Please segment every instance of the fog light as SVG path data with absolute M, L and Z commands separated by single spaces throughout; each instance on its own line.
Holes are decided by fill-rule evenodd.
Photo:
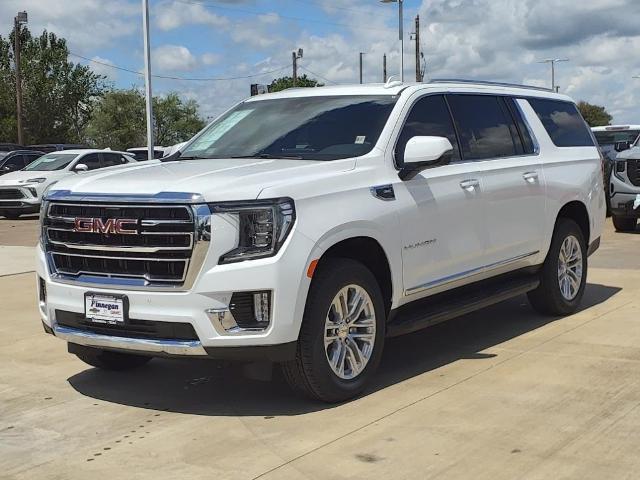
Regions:
M 37 197 L 37 190 L 34 188 L 28 188 L 29 191 L 33 197 Z
M 43 278 L 39 277 L 38 278 L 38 284 L 39 300 L 41 304 L 42 305 L 46 304 L 46 283 Z
M 260 293 L 254 293 L 254 311 L 255 319 L 257 323 L 265 323 L 268 325 L 270 319 L 269 316 L 269 294 L 266 292 L 262 292 Z
M 243 329 L 262 330 L 266 329 L 270 325 L 271 309 L 271 291 L 254 291 L 252 292 L 237 292 L 233 294 L 230 302 L 229 309 L 238 326 Z

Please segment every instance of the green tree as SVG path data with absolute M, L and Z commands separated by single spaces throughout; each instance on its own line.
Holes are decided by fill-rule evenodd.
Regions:
M 21 47 L 21 62 L 23 97 L 23 123 L 25 143 L 72 143 L 82 141 L 83 132 L 97 100 L 106 88 L 105 77 L 94 73 L 89 67 L 68 61 L 69 51 L 65 40 L 45 31 L 38 37 L 32 37 L 28 29 L 22 27 L 20 31 Z M 13 141 L 17 138 L 15 96 L 14 53 L 13 49 L 15 34 L 14 30 L 7 39 L 0 37 L 0 134 L 5 141 Z
M 293 81 L 293 77 L 288 76 L 284 76 L 273 80 L 269 87 L 269 92 L 276 92 L 290 88 L 294 87 Z M 317 80 L 310 78 L 305 74 L 298 77 L 297 80 L 296 87 L 317 87 L 325 85 L 317 81 Z
M 609 125 L 613 117 L 606 111 L 605 107 L 592 104 L 585 101 L 579 101 L 578 107 L 587 124 L 591 127 Z
M 141 92 L 135 88 L 125 90 L 113 90 L 106 93 L 98 103 L 86 131 L 86 136 L 88 143 L 100 148 L 108 147 L 121 150 L 132 147 L 146 145 L 145 99 Z M 177 94 L 172 92 L 162 97 L 154 97 L 153 101 L 154 113 L 154 144 L 168 146 L 188 140 L 204 126 L 204 121 L 198 116 L 198 103 L 194 100 L 183 101 Z
M 86 129 L 86 140 L 90 145 L 100 148 L 109 148 L 121 150 L 136 146 L 146 145 L 145 108 L 145 98 L 135 87 L 128 90 L 115 90 L 105 93 L 98 103 Z

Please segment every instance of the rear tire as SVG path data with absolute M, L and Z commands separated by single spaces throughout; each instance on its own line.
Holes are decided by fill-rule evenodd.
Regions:
M 293 390 L 307 397 L 329 403 L 345 401 L 358 395 L 365 388 L 379 365 L 384 345 L 386 317 L 382 293 L 374 275 L 362 264 L 351 259 L 337 258 L 322 262 L 315 273 L 308 296 L 297 347 L 296 358 L 281 365 L 284 376 Z M 355 305 L 365 305 L 359 308 Z
M 582 231 L 575 221 L 565 218 L 559 218 L 556 225 L 550 248 L 540 273 L 540 284 L 538 288 L 528 293 L 529 301 L 535 310 L 546 315 L 567 315 L 575 312 L 578 308 L 584 293 L 587 277 L 587 254 L 586 243 Z
M 81 360 L 91 366 L 105 370 L 116 371 L 125 371 L 141 367 L 150 361 L 153 357 L 95 349 L 88 347 L 75 352 L 76 356 Z
M 637 219 L 632 217 L 622 217 L 614 215 L 612 218 L 613 224 L 616 230 L 616 231 L 625 232 L 634 231 L 637 223 Z

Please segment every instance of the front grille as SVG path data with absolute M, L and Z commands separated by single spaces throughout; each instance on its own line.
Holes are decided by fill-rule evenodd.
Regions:
M 636 186 L 640 186 L 640 160 L 632 159 L 627 159 L 627 175 L 631 183 Z
M 24 195 L 22 191 L 18 189 L 0 189 L 0 200 L 11 200 L 24 198 Z
M 57 273 L 67 276 L 78 277 L 85 275 L 111 278 L 144 280 L 145 284 L 159 284 L 169 286 L 183 285 L 186 277 L 195 243 L 195 222 L 192 207 L 184 205 L 134 205 L 50 203 L 43 224 L 43 236 L 50 262 Z M 76 218 L 91 223 L 88 219 L 99 219 L 101 227 L 93 231 L 76 231 Z M 127 219 L 126 230 L 134 234 L 119 231 L 109 226 L 114 219 Z
M 126 324 L 120 325 L 111 325 L 95 324 L 87 320 L 83 314 L 79 313 L 60 310 L 55 311 L 57 324 L 62 326 L 103 335 L 132 338 L 154 339 L 161 340 L 199 340 L 199 339 L 192 325 L 188 323 L 170 322 L 161 322 L 144 320 L 128 319 Z

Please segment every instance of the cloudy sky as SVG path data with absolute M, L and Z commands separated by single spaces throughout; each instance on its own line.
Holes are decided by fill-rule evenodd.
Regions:
M 364 52 L 364 81 L 381 82 L 383 53 L 387 53 L 389 74 L 398 72 L 399 54 L 396 4 L 385 5 L 376 0 L 151 0 L 152 70 L 156 75 L 181 79 L 154 78 L 154 93 L 175 92 L 198 99 L 204 116 L 214 116 L 249 94 L 249 83 L 268 83 L 275 77 L 291 73 L 291 50 L 304 48 L 304 56 L 299 70 L 328 84 L 358 82 L 358 52 Z M 569 62 L 558 64 L 557 81 L 562 91 L 576 98 L 607 106 L 617 123 L 639 123 L 640 79 L 631 78 L 640 72 L 640 0 L 405 0 L 405 78 L 414 78 L 414 42 L 409 39 L 416 13 L 421 17 L 422 45 L 427 61 L 427 78 L 472 78 L 550 86 L 549 66 L 537 62 L 547 58 L 570 58 Z M 1 0 L 0 5 L 0 33 L 7 35 L 16 11 L 27 9 L 31 31 L 39 33 L 45 28 L 67 38 L 74 62 L 87 63 L 120 87 L 143 86 L 143 77 L 111 66 L 140 72 L 143 65 L 140 0 Z M 183 80 L 187 78 L 225 80 Z

